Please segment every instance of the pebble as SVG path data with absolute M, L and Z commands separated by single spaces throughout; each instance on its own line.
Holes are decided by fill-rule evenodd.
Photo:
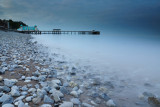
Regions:
M 69 92 L 66 87 L 62 86 L 61 88 L 60 86 L 60 91 L 64 94 L 68 94 Z
M 33 98 L 32 101 L 34 104 L 39 104 L 41 102 L 41 98 L 39 97 L 35 97 L 37 98 Z
M 30 102 L 32 100 L 33 96 L 29 96 L 24 99 L 28 102 Z
M 44 104 L 39 107 L 53 107 L 49 104 Z
M 54 94 L 52 94 L 53 97 L 55 102 L 57 102 L 61 101 L 60 97 L 58 95 Z
M 82 103 L 82 107 L 95 107 L 87 103 Z
M 2 107 L 14 107 L 14 105 L 12 104 L 6 104 L 2 105 Z
M 108 107 L 116 107 L 116 106 L 112 99 L 111 99 L 107 101 L 106 104 Z
M 36 91 L 36 89 L 35 88 L 31 88 L 27 91 L 30 92 L 35 93 Z
M 11 89 L 7 86 L 3 86 L 3 91 L 8 93 L 8 91 L 9 93 Z
M 28 68 L 26 68 L 26 71 L 30 71 L 30 69 Z
M 17 98 L 13 101 L 16 102 L 22 100 L 26 97 L 25 96 L 21 96 Z
M 4 85 L 9 86 L 7 87 L 11 87 L 18 82 L 16 79 L 4 79 Z
M 52 103 L 54 103 L 54 99 L 53 101 L 49 96 L 45 95 L 44 98 L 43 102 L 46 103 L 54 104 Z
M 25 80 L 24 82 L 29 83 L 27 82 L 31 82 L 31 80 Z
M 25 76 L 22 76 L 21 79 L 24 80 L 25 78 Z
M 71 102 L 64 102 L 58 107 L 73 107 L 73 103 Z
M 73 98 L 70 100 L 73 104 L 80 105 L 81 104 L 80 100 L 77 98 Z
M 1 75 L 0 78 L 0 82 L 3 81 L 3 77 Z
M 23 91 L 22 90 L 21 95 L 25 95 L 24 96 L 28 94 L 28 92 L 27 91 Z
M 23 91 L 27 91 L 28 89 L 26 85 L 22 87 L 21 90 Z
M 11 95 L 3 94 L 0 98 L 0 103 L 3 103 L 1 104 L 6 103 L 4 104 L 8 103 L 12 103 L 13 101 L 13 97 Z
M 78 89 L 77 85 L 76 87 L 75 87 L 71 90 L 76 91 L 78 90 Z
M 12 86 L 11 91 L 12 92 L 10 92 L 13 97 L 17 97 L 20 96 L 19 88 L 16 86 Z
M 46 79 L 46 75 L 40 75 L 38 78 L 39 81 L 45 81 Z
M 21 100 L 19 101 L 18 102 L 18 107 L 27 107 L 29 106 L 25 106 L 25 105 Z
M 76 91 L 72 91 L 70 94 L 75 97 L 78 97 L 78 93 Z

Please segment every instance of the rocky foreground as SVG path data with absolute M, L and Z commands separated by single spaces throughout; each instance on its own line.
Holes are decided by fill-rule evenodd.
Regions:
M 112 99 L 107 95 L 107 90 L 115 87 L 109 82 L 100 83 L 102 82 L 93 75 L 95 74 L 90 74 L 86 73 L 85 68 L 69 65 L 69 63 L 64 61 L 60 61 L 56 60 L 57 54 L 53 54 L 52 57 L 49 57 L 48 53 L 44 51 L 46 48 L 36 43 L 31 41 L 31 36 L 29 35 L 22 34 L 10 32 L 4 32 L 0 31 L 0 103 L 2 107 L 112 107 L 116 106 Z

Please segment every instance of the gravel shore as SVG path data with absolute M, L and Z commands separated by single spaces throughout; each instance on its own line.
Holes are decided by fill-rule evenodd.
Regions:
M 122 91 L 126 86 L 121 83 L 119 87 L 115 82 L 110 80 L 106 81 L 105 80 L 101 80 L 97 74 L 91 73 L 92 69 L 90 67 L 77 65 L 63 59 L 57 57 L 64 57 L 55 53 L 49 54 L 48 48 L 41 45 L 33 41 L 32 35 L 23 34 L 12 32 L 6 32 L 0 31 L 0 107 L 116 107 L 114 106 L 121 107 L 129 107 L 127 106 L 121 106 L 121 102 L 125 102 L 128 101 L 118 96 L 113 96 L 111 93 L 115 92 L 115 89 L 120 88 Z M 158 97 L 152 93 L 144 91 L 141 95 L 136 97 L 138 102 L 130 101 L 129 102 L 135 103 L 129 106 L 132 107 L 136 106 L 143 107 L 150 107 L 151 104 L 155 107 L 160 107 L 160 101 Z M 114 102 L 111 98 L 116 98 L 120 100 L 123 99 L 123 101 L 118 102 Z M 149 83 L 145 83 L 145 87 L 153 87 Z M 127 104 L 126 102 L 122 105 Z
M 48 53 L 43 50 L 47 49 L 47 48 L 32 41 L 32 37 L 30 35 L 11 32 L 6 32 L 0 31 L 0 75 L 0 102 L 2 107 L 112 107 L 116 106 L 112 99 L 107 95 L 107 88 L 102 84 L 100 80 L 93 75 L 95 74 L 89 74 L 85 72 L 85 67 L 81 67 L 69 65 L 69 63 L 65 61 L 59 61 L 55 59 L 58 55 L 54 54 L 50 55 L 53 57 L 50 57 Z M 114 86 L 110 83 L 104 83 L 112 89 Z

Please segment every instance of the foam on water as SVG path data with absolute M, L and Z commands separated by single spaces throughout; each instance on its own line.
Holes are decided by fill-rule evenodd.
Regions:
M 49 47 L 50 53 L 57 53 L 65 56 L 69 60 L 77 62 L 81 65 L 89 65 L 93 68 L 93 72 L 99 74 L 102 79 L 107 80 L 111 79 L 117 81 L 117 84 L 123 84 L 119 81 L 127 81 L 125 84 L 129 86 L 120 93 L 118 92 L 114 92 L 113 96 L 117 102 L 122 103 L 119 99 L 121 97 L 125 99 L 126 98 L 131 101 L 137 97 L 139 93 L 146 91 L 152 92 L 158 95 L 160 95 L 159 91 L 160 87 L 160 37 L 154 36 L 139 36 L 131 35 L 133 36 L 125 35 L 103 34 L 99 36 L 91 35 L 33 35 L 34 39 L 39 43 L 45 46 Z M 145 88 L 143 83 L 150 83 L 155 87 L 149 88 Z M 117 99 L 116 95 L 120 95 Z M 124 94 L 128 92 L 128 95 Z M 132 103 L 129 100 L 128 103 Z

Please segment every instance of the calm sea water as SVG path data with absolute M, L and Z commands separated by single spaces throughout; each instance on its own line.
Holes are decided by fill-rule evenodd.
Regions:
M 117 85 L 120 86 L 125 83 L 122 83 L 119 81 L 126 81 L 125 84 L 128 87 L 122 90 L 118 89 L 110 95 L 121 105 L 127 105 L 127 103 L 120 98 L 127 99 L 128 104 L 135 103 L 138 99 L 139 94 L 145 91 L 151 92 L 157 95 L 160 95 L 159 91 L 160 89 L 160 36 L 156 36 L 150 35 L 149 36 L 143 35 L 129 34 L 131 35 L 125 34 L 127 35 L 119 34 L 101 34 L 100 36 L 92 35 L 79 35 L 74 34 L 70 35 L 33 35 L 34 39 L 39 43 L 45 46 L 49 47 L 50 53 L 57 53 L 65 56 L 66 60 L 70 60 L 80 64 L 81 65 L 88 65 L 93 68 L 93 72 L 99 74 L 103 80 L 111 80 L 116 81 Z M 143 83 L 150 83 L 155 87 L 150 88 L 146 88 Z

